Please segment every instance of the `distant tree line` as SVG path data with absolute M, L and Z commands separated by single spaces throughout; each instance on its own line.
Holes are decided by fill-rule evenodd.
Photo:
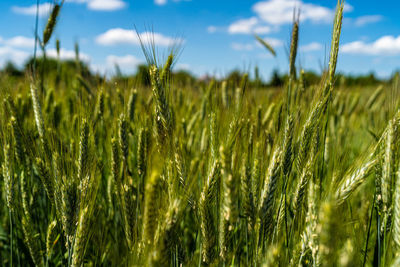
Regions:
M 68 60 L 59 60 L 52 58 L 37 58 L 36 62 L 31 57 L 22 68 L 19 68 L 11 62 L 7 62 L 0 70 L 0 76 L 7 76 L 11 78 L 17 79 L 31 73 L 32 67 L 35 63 L 36 73 L 46 73 L 47 77 L 53 77 L 57 82 L 77 75 L 92 84 L 100 83 L 104 82 L 106 78 L 90 70 L 89 66 L 84 61 Z M 211 80 L 224 80 L 233 85 L 238 85 L 243 77 L 244 72 L 237 70 L 232 71 L 223 78 L 215 78 L 212 76 L 205 76 L 198 78 L 188 71 L 184 70 L 179 70 L 172 73 L 172 78 L 175 84 L 183 86 L 191 86 L 197 83 L 205 83 Z M 372 72 L 364 75 L 353 75 L 340 73 L 336 75 L 336 82 L 343 86 L 373 86 L 378 84 L 391 82 L 396 75 L 400 72 L 396 72 L 388 79 L 380 79 Z M 150 85 L 150 79 L 147 65 L 139 65 L 135 74 L 123 74 L 118 66 L 116 66 L 114 75 L 110 78 L 112 82 L 138 85 L 146 87 Z M 272 72 L 268 81 L 264 81 L 261 77 L 257 66 L 248 81 L 250 86 L 255 88 L 278 87 L 283 87 L 289 78 L 288 73 L 282 73 L 275 69 Z M 321 80 L 321 74 L 311 71 L 304 71 L 296 78 L 302 79 L 305 85 L 318 84 Z

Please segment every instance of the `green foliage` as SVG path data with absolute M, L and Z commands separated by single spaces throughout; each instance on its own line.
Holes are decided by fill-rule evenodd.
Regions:
M 79 58 L 74 62 L 37 59 L 37 71 L 46 70 L 36 81 L 8 72 L 0 81 L 10 88 L 9 94 L 2 94 L 3 106 L 0 112 L 0 143 L 3 148 L 0 154 L 1 177 L 0 222 L 0 260 L 2 265 L 39 266 L 347 266 L 396 265 L 399 261 L 400 238 L 399 149 L 400 105 L 398 76 L 378 87 L 349 88 L 335 77 L 343 2 L 339 2 L 336 14 L 328 76 L 322 79 L 312 73 L 295 70 L 295 52 L 293 50 L 290 75 L 281 76 L 276 72 L 271 85 L 280 86 L 284 90 L 258 90 L 262 84 L 257 74 L 256 81 L 237 71 L 232 73 L 223 81 L 198 81 L 186 72 L 171 73 L 175 54 L 171 54 L 164 66 L 141 66 L 136 77 L 118 76 L 109 81 L 91 74 Z M 298 39 L 298 32 L 291 36 Z

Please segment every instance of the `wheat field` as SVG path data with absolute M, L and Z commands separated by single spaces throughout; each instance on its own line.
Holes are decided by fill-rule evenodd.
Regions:
M 171 70 L 176 58 L 173 52 L 164 63 L 156 59 L 151 46 L 142 45 L 149 64 L 150 87 L 136 86 L 128 82 L 111 82 L 98 78 L 89 78 L 77 55 L 75 71 L 46 72 L 46 58 L 38 59 L 32 72 L 20 78 L 2 76 L 0 80 L 2 107 L 0 113 L 0 167 L 1 202 L 0 217 L 0 261 L 2 266 L 400 266 L 400 208 L 399 149 L 400 119 L 398 91 L 399 77 L 377 87 L 344 86 L 335 74 L 338 57 L 344 2 L 339 1 L 333 23 L 332 40 L 328 66 L 318 83 L 309 84 L 304 81 L 304 72 L 295 68 L 300 21 L 294 20 L 291 43 L 288 80 L 281 89 L 261 90 L 245 73 L 239 82 L 228 80 L 196 81 L 192 83 L 176 83 Z M 53 32 L 61 6 L 55 5 L 41 39 L 41 47 L 44 52 Z

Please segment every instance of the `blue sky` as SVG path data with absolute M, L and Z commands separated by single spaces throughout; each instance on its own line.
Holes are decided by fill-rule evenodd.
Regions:
M 74 42 L 79 41 L 82 58 L 88 62 L 93 70 L 110 75 L 114 72 L 114 66 L 117 62 L 125 73 L 133 73 L 137 65 L 145 61 L 134 28 L 136 26 L 144 41 L 148 38 L 147 30 L 154 31 L 154 40 L 157 45 L 161 59 L 166 55 L 171 44 L 181 43 L 182 51 L 175 69 L 187 69 L 197 75 L 212 74 L 222 77 L 234 69 L 248 71 L 258 65 L 263 76 L 266 80 L 274 68 L 282 72 L 287 71 L 288 61 L 287 51 L 290 39 L 292 11 L 294 7 L 301 7 L 299 51 L 297 66 L 318 71 L 326 64 L 329 48 L 333 13 L 337 0 L 155 0 L 66 0 L 54 36 L 47 49 L 49 56 L 55 55 L 55 38 L 60 38 L 63 58 L 73 57 Z M 400 67 L 400 22 L 397 18 L 397 14 L 400 9 L 400 1 L 349 0 L 346 4 L 343 25 L 338 70 L 343 72 L 357 74 L 373 71 L 379 76 L 386 77 Z M 0 5 L 1 13 L 0 22 L 0 66 L 10 59 L 20 65 L 32 54 L 34 41 L 35 9 L 36 0 L 1 0 Z M 253 32 L 255 32 L 275 47 L 278 55 L 274 58 L 254 41 Z M 44 28 L 52 1 L 41 0 L 40 31 Z

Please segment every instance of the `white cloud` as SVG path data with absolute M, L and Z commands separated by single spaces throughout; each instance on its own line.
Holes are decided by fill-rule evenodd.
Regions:
M 106 61 L 107 68 L 112 69 L 117 65 L 123 70 L 126 71 L 134 71 L 138 65 L 142 63 L 143 62 L 139 59 L 131 55 L 119 56 L 114 55 L 111 55 L 107 56 Z
M 98 44 L 108 46 L 112 45 L 125 44 L 140 45 L 140 41 L 135 31 L 126 29 L 118 28 L 113 28 L 98 36 L 97 35 L 96 41 Z M 145 43 L 153 43 L 158 46 L 170 46 L 179 43 L 181 43 L 185 40 L 178 38 L 174 38 L 162 35 L 163 34 L 157 33 L 148 32 L 144 32 L 139 34 L 141 40 Z
M 300 47 L 300 51 L 304 52 L 308 52 L 321 50 L 323 46 L 320 43 L 316 42 L 312 42 L 308 44 Z
M 5 40 L 5 39 L 0 38 L 0 43 L 3 43 L 10 47 L 27 48 L 32 48 L 34 47 L 35 39 L 22 36 L 15 36 L 15 37 L 8 39 Z
M 166 0 L 154 0 L 154 3 L 157 5 L 161 5 L 159 6 L 166 5 L 168 1 Z M 192 0 L 190 0 L 173 0 L 173 2 L 188 2 Z
M 98 73 L 107 77 L 112 77 L 115 70 L 116 64 L 120 68 L 122 72 L 126 74 L 130 74 L 134 73 L 138 65 L 143 63 L 143 61 L 131 55 L 118 56 L 114 55 L 108 55 L 105 60 L 105 63 L 101 64 L 90 64 L 90 68 L 93 72 Z
M 0 65 L 4 65 L 6 62 L 11 61 L 18 66 L 21 67 L 23 64 L 28 58 L 30 54 L 31 53 L 17 49 L 7 46 L 2 46 L 4 47 L 0 47 Z
M 37 6 L 35 3 L 34 5 L 28 6 L 13 6 L 12 9 L 13 12 L 18 14 L 29 15 L 36 15 L 37 10 Z M 52 8 L 53 5 L 50 3 L 44 3 L 39 5 L 39 15 L 40 17 L 47 16 L 50 12 Z
M 283 44 L 282 40 L 274 38 L 272 38 L 266 37 L 268 38 L 264 38 L 262 39 L 273 47 L 275 48 L 278 47 L 282 46 Z M 258 44 L 261 48 L 263 46 L 257 42 L 257 46 Z
M 304 21 L 308 20 L 314 22 L 332 22 L 334 11 L 326 7 L 308 3 L 305 3 L 300 0 L 266 0 L 255 3 L 251 8 L 256 15 L 247 19 L 241 19 L 234 22 L 228 27 L 228 32 L 231 34 L 248 34 L 252 33 L 261 34 L 266 34 L 279 29 L 279 26 L 283 24 L 289 24 L 293 22 L 294 9 L 300 10 L 300 20 Z M 347 5 L 345 9 L 351 10 L 353 6 Z
M 253 27 L 254 27 L 258 24 L 258 20 L 256 17 L 252 17 L 248 19 L 241 19 L 233 23 L 229 26 L 228 31 L 231 34 L 239 34 L 237 33 L 244 34 L 248 34 L 252 32 Z
M 253 33 L 262 34 L 266 34 L 271 32 L 271 27 L 269 26 L 264 25 L 260 25 L 260 21 L 257 17 L 252 17 L 248 19 L 242 19 L 238 20 L 231 24 L 228 28 L 228 32 L 231 34 L 249 34 Z
M 128 4 L 123 0 L 67 0 L 66 3 L 82 4 L 86 4 L 87 8 L 91 10 L 100 11 L 113 11 L 117 10 L 122 9 Z M 36 15 L 36 10 L 37 6 L 35 4 L 30 6 L 13 6 L 12 11 L 19 14 L 30 15 Z M 43 17 L 44 16 L 48 16 L 53 6 L 50 2 L 46 2 L 39 5 L 39 16 Z
M 358 54 L 377 55 L 396 55 L 400 54 L 400 36 L 395 37 L 393 36 L 384 36 L 371 43 L 367 43 L 363 41 L 356 41 L 352 42 L 342 45 L 341 50 L 344 53 Z
M 66 3 L 78 3 L 79 4 L 86 3 L 89 1 L 87 0 L 65 0 Z
M 121 9 L 125 7 L 126 5 L 126 3 L 124 1 L 120 0 L 89 0 L 87 4 L 88 9 L 102 11 L 112 11 Z
M 154 0 L 154 3 L 157 5 L 165 5 L 167 2 L 167 0 Z
M 123 9 L 127 5 L 125 1 L 123 0 L 66 0 L 66 3 L 85 4 L 86 4 L 88 9 L 98 11 L 113 11 Z
M 272 31 L 271 27 L 267 26 L 258 26 L 254 28 L 253 31 L 254 33 L 259 34 L 266 34 L 271 32 Z
M 213 26 L 209 26 L 207 29 L 207 32 L 210 33 L 214 33 L 218 30 L 217 27 Z
M 354 7 L 348 3 L 345 3 L 344 5 L 343 12 L 348 13 L 352 12 L 354 9 Z
M 74 3 L 81 4 L 86 3 L 89 1 L 87 0 L 67 0 L 64 2 L 69 3 Z
M 232 43 L 231 46 L 233 50 L 240 51 L 251 51 L 253 50 L 255 46 L 253 44 L 247 43 Z
M 0 47 L 0 65 L 8 61 L 13 61 L 16 65 L 21 66 L 28 58 L 32 56 L 32 49 L 35 41 L 34 38 L 30 38 L 23 36 L 17 36 L 7 39 L 0 37 L 0 45 L 4 45 Z M 64 60 L 69 59 L 75 59 L 75 51 L 62 48 L 60 50 L 60 59 Z M 57 53 L 56 49 L 46 49 L 46 55 L 50 58 L 57 58 Z M 91 60 L 90 56 L 84 53 L 80 53 L 80 57 L 82 61 L 88 62 Z M 42 51 L 38 51 L 38 56 L 42 55 Z M 26 50 L 29 49 L 29 51 Z
M 363 26 L 367 24 L 375 23 L 381 21 L 383 18 L 383 16 L 379 15 L 368 15 L 364 16 L 361 16 L 355 19 L 354 24 L 359 27 Z
M 293 10 L 296 8 L 300 8 L 300 19 L 303 21 L 309 20 L 315 22 L 331 22 L 333 16 L 333 12 L 331 9 L 321 6 L 313 4 L 303 2 L 299 0 L 269 0 L 259 2 L 253 5 L 252 9 L 262 20 L 268 23 L 275 25 L 280 25 L 290 23 L 292 23 L 293 19 Z
M 75 51 L 73 50 L 69 50 L 62 48 L 60 50 L 60 59 L 63 60 L 74 60 L 75 58 Z M 50 50 L 46 50 L 46 56 L 52 58 L 57 58 L 57 53 L 56 49 L 48 49 Z M 90 57 L 90 56 L 84 53 L 80 52 L 79 55 L 80 60 L 87 62 L 89 62 L 91 58 Z

